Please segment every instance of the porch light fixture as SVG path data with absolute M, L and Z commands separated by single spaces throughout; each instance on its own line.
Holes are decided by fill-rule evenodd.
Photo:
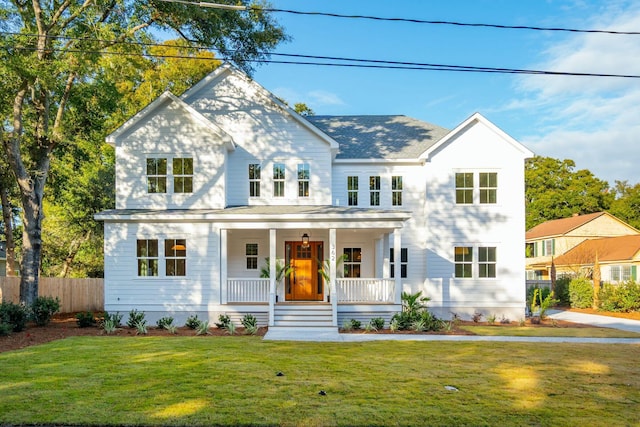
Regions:
M 305 232 L 302 236 L 302 246 L 306 248 L 307 247 L 309 246 L 309 235 L 306 233 Z

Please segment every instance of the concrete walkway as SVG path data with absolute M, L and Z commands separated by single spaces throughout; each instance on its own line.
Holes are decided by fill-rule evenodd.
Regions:
M 361 342 L 391 340 L 400 341 L 433 341 L 478 342 L 535 342 L 562 343 L 588 343 L 611 344 L 640 344 L 640 338 L 585 338 L 563 337 L 532 337 L 447 335 L 393 334 L 339 333 L 337 329 L 333 330 L 323 329 L 320 333 L 312 328 L 278 328 L 277 332 L 269 330 L 263 340 L 287 341 L 334 342 Z M 629 320 L 604 316 L 579 313 L 566 311 L 550 310 L 548 314 L 549 318 L 602 327 L 614 328 L 632 332 L 640 333 L 640 321 Z

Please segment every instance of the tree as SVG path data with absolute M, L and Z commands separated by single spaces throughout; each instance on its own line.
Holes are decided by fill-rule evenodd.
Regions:
M 191 43 L 211 46 L 247 72 L 253 71 L 252 61 L 263 59 L 268 51 L 287 38 L 283 31 L 258 4 L 245 12 L 196 7 L 181 3 L 170 3 L 157 0 L 68 0 L 57 2 L 6 0 L 0 3 L 2 48 L 0 52 L 0 79 L 3 89 L 0 98 L 2 125 L 0 132 L 4 155 L 17 182 L 20 194 L 23 228 L 20 295 L 21 302 L 31 305 L 37 297 L 42 247 L 43 198 L 54 149 L 64 149 L 66 142 L 73 140 L 73 127 L 67 127 L 69 102 L 80 85 L 102 85 L 99 77 L 104 75 L 102 55 L 130 56 L 135 63 L 145 43 L 153 41 L 152 30 L 172 30 Z M 248 0 L 232 2 L 248 4 Z
M 536 225 L 549 220 L 569 217 L 575 214 L 586 214 L 608 210 L 615 195 L 610 191 L 608 183 L 597 178 L 589 171 L 585 169 L 575 171 L 575 162 L 567 159 L 562 160 L 546 157 L 537 156 L 526 161 L 525 170 L 526 228 L 529 229 Z
M 315 112 L 308 106 L 304 103 L 298 103 L 294 104 L 294 111 L 299 114 L 303 116 L 311 116 L 315 115 Z
M 17 275 L 15 250 L 14 229 L 14 218 L 17 213 L 14 207 L 13 199 L 15 198 L 16 187 L 15 182 L 12 178 L 8 169 L 8 165 L 0 157 L 0 209 L 2 212 L 2 217 L 0 221 L 2 228 L 0 231 L 0 235 L 4 235 L 4 240 L 6 244 L 6 276 L 13 276 Z
M 614 189 L 616 198 L 611 204 L 610 213 L 620 219 L 628 223 L 634 227 L 640 229 L 640 183 L 633 186 L 629 185 L 627 181 L 616 181 Z

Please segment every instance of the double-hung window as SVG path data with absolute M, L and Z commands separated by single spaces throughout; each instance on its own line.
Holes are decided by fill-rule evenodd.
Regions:
M 399 265 L 400 265 L 400 278 L 407 278 L 408 254 L 408 248 L 401 248 L 401 255 Z M 391 278 L 395 278 L 395 266 L 399 264 L 395 261 L 394 248 L 390 248 L 390 262 Z
M 380 206 L 380 176 L 370 176 L 369 179 L 370 201 L 370 206 Z
M 136 252 L 137 260 L 137 268 L 138 276 L 143 277 L 154 276 L 158 276 L 159 264 L 158 243 L 158 239 L 138 239 Z
M 309 189 L 310 171 L 310 167 L 308 163 L 302 163 L 298 165 L 298 197 L 309 197 Z
M 392 182 L 391 180 L 392 188 L 392 206 L 402 206 L 402 197 L 403 183 L 402 176 L 392 176 Z
M 285 197 L 285 165 L 282 163 L 275 163 L 273 166 L 273 197 Z
M 174 181 L 174 193 L 193 193 L 193 158 L 174 158 L 172 162 Z
M 186 239 L 164 239 L 165 259 L 165 272 L 166 276 L 186 276 L 186 252 L 187 248 Z
M 473 277 L 473 247 L 469 246 L 454 247 L 454 253 L 455 275 L 456 278 L 469 278 Z
M 481 204 L 497 204 L 497 173 L 493 172 L 489 173 L 479 173 L 479 189 L 480 195 L 479 199 Z
M 478 263 L 479 271 L 478 273 L 480 278 L 496 278 L 496 247 L 478 247 Z
M 473 180 L 473 173 L 464 172 L 466 173 L 456 173 L 455 176 L 456 198 L 456 204 L 473 204 L 473 189 L 474 185 Z
M 258 270 L 258 243 L 248 243 L 245 245 L 246 265 L 246 270 Z
M 146 158 L 147 189 L 148 193 L 166 193 L 167 181 L 167 158 Z
M 359 278 L 361 274 L 361 270 L 362 254 L 361 248 L 344 248 L 343 252 L 344 266 L 344 272 L 345 277 L 352 278 Z
M 249 164 L 248 168 L 249 190 L 249 197 L 260 197 L 261 168 L 260 164 Z
M 612 265 L 610 268 L 610 280 L 615 283 L 624 282 L 629 281 L 633 279 L 632 266 L 626 265 Z
M 347 179 L 348 201 L 349 206 L 358 206 L 358 176 L 348 176 Z

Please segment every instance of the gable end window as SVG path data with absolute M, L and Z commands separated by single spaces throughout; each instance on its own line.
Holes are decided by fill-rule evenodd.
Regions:
M 310 171 L 310 167 L 308 163 L 298 164 L 298 197 L 309 197 L 309 189 Z
M 174 180 L 174 193 L 193 193 L 193 158 L 174 158 L 172 163 Z
M 282 163 L 275 163 L 273 166 L 273 197 L 285 197 L 285 165 Z
M 159 257 L 158 254 L 158 240 L 154 239 L 138 239 L 136 245 L 137 267 L 137 275 L 140 277 L 158 276 Z
M 392 176 L 392 206 L 402 206 L 402 195 L 403 185 L 402 176 Z
M 380 176 L 370 176 L 369 180 L 370 198 L 370 206 L 380 206 Z
M 166 193 L 167 171 L 167 158 L 146 158 L 147 189 L 148 193 Z
M 408 248 L 401 248 L 400 267 L 400 278 L 407 278 L 408 254 Z M 395 261 L 394 252 L 394 248 L 390 248 L 390 277 L 393 278 L 395 277 L 395 267 L 397 264 Z
M 260 197 L 260 182 L 261 168 L 260 164 L 250 164 L 248 167 L 249 191 L 249 197 Z
M 358 176 L 347 176 L 348 202 L 348 206 L 358 206 Z
M 480 173 L 479 178 L 480 204 L 497 204 L 497 173 L 493 172 L 491 173 Z
M 473 262 L 473 247 L 465 246 L 463 247 L 455 247 L 454 250 L 455 278 L 472 278 Z
M 456 198 L 456 204 L 473 204 L 473 173 L 466 173 L 456 173 L 455 176 Z
M 165 262 L 166 268 L 165 270 L 166 276 L 186 276 L 186 250 L 187 248 L 185 239 L 167 239 L 164 241 L 165 255 Z

